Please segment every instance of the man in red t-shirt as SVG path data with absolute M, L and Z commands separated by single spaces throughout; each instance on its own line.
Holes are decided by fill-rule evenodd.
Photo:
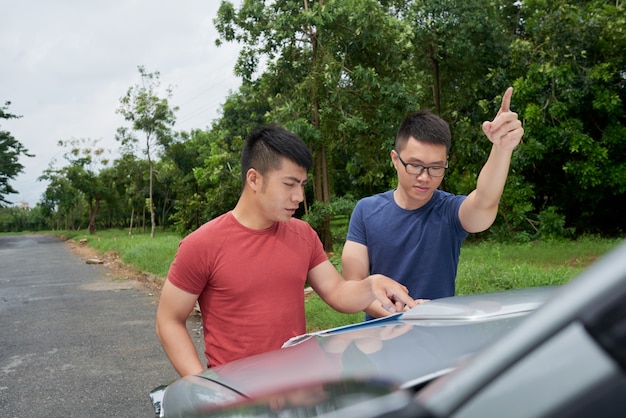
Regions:
M 304 198 L 304 187 L 312 162 L 310 151 L 298 136 L 278 126 L 270 125 L 253 132 L 246 140 L 241 159 L 243 190 L 235 209 L 207 223 L 182 240 L 163 287 L 156 319 L 157 334 L 171 362 L 181 376 L 200 373 L 204 369 L 186 327 L 186 321 L 197 300 L 201 311 L 208 368 L 247 356 L 279 348 L 289 338 L 306 332 L 303 289 L 306 281 L 332 308 L 345 313 L 360 312 L 377 299 L 389 312 L 400 311 L 417 303 L 408 296 L 406 288 L 386 276 L 372 275 L 361 281 L 345 281 L 330 262 L 316 233 L 307 223 L 292 217 Z

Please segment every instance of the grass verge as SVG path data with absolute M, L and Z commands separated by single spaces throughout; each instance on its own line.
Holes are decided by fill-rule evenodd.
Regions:
M 466 242 L 462 248 L 457 277 L 457 295 L 490 292 L 507 289 L 553 285 L 560 285 L 568 282 L 597 259 L 620 243 L 622 239 L 606 239 L 594 237 L 586 237 L 573 241 L 543 241 L 523 243 Z M 123 262 L 160 278 L 165 278 L 181 238 L 178 234 L 171 232 L 157 232 L 153 240 L 149 234 L 136 234 L 131 237 L 125 231 L 115 230 L 105 230 L 92 236 L 84 232 L 64 231 L 56 234 L 77 241 L 85 238 L 88 244 L 102 253 L 115 252 Z M 305 306 L 308 332 L 341 326 L 362 321 L 364 314 L 343 314 L 335 311 L 323 302 L 316 294 L 312 293 L 307 298 Z M 330 255 L 331 262 L 340 270 L 340 254 L 335 253 Z

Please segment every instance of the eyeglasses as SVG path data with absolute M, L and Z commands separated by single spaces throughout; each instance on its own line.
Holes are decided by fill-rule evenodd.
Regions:
M 396 149 L 396 154 L 399 160 L 405 168 L 405 170 L 408 174 L 415 175 L 419 176 L 426 170 L 429 176 L 434 177 L 441 177 L 445 175 L 445 171 L 448 167 L 448 161 L 445 166 L 424 166 L 419 164 L 409 163 L 405 163 L 400 156 L 398 151 Z

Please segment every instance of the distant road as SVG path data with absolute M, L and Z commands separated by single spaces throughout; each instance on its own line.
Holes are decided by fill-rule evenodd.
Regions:
M 87 264 L 69 250 L 63 242 L 53 237 L 40 235 L 0 236 L 0 415 L 5 418 L 20 417 L 154 417 L 147 393 L 155 387 L 178 378 L 162 350 L 154 331 L 157 298 L 138 282 L 107 277 L 103 266 Z M 198 325 L 191 323 L 190 329 Z

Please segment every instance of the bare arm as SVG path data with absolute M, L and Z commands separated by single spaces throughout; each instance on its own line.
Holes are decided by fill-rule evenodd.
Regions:
M 362 280 L 369 276 L 369 258 L 367 246 L 353 241 L 346 241 L 342 253 L 342 267 L 343 277 L 347 280 Z M 373 317 L 383 317 L 389 315 L 391 312 L 383 308 L 382 304 L 377 300 L 364 310 L 367 314 Z
M 156 332 L 167 355 L 177 372 L 183 377 L 202 372 L 204 368 L 199 359 L 195 346 L 187 329 L 186 322 L 196 302 L 198 296 L 186 292 L 178 288 L 166 280 L 162 290 L 156 316 Z
M 470 193 L 460 207 L 459 214 L 461 223 L 466 231 L 472 233 L 483 231 L 490 227 L 496 217 L 499 203 L 507 179 L 512 153 L 514 149 L 521 141 L 524 131 L 517 114 L 510 111 L 510 105 L 513 89 L 509 87 L 503 97 L 501 107 L 493 121 L 483 123 L 483 131 L 493 145 L 489 158 L 479 174 L 476 189 Z
M 413 307 L 416 303 L 408 294 L 407 289 L 392 279 L 382 275 L 372 275 L 360 280 L 345 280 L 334 267 L 330 261 L 326 260 L 308 272 L 308 281 L 311 286 L 323 300 L 337 311 L 345 313 L 354 313 L 365 310 L 377 299 L 387 313 L 402 312 L 406 306 Z

